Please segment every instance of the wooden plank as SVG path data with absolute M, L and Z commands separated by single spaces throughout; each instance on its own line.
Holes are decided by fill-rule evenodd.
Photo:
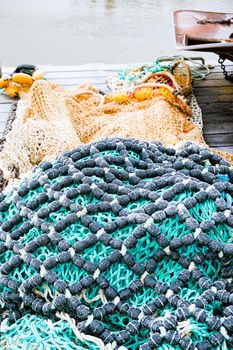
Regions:
M 5 123 L 8 117 L 9 113 L 10 112 L 6 112 L 4 113 L 0 113 L 0 124 L 3 123 Z
M 219 151 L 233 154 L 233 146 L 215 146 L 214 148 Z
M 107 64 L 102 63 L 98 64 L 87 64 L 79 65 L 71 66 L 73 65 L 68 66 L 64 66 L 42 65 L 38 65 L 38 68 L 43 70 L 46 72 L 58 72 L 59 74 L 62 72 L 74 72 L 105 71 L 119 71 L 125 68 L 129 67 L 129 64 Z M 214 66 L 209 64 L 210 68 L 210 74 L 213 73 L 221 73 L 222 71 L 221 67 L 218 65 Z M 3 73 L 10 74 L 14 71 L 15 67 L 7 67 L 3 66 L 2 69 Z M 231 64 L 227 64 L 227 69 L 230 73 L 231 72 L 233 71 L 233 65 Z M 130 64 L 131 67 L 136 66 L 142 64 L 139 62 L 134 63 Z
M 48 79 L 48 81 L 49 81 L 57 83 L 63 86 L 68 85 L 78 86 L 79 85 L 87 82 L 90 83 L 90 82 L 95 85 L 104 84 L 105 84 L 106 77 L 93 77 L 85 78 L 83 77 L 79 78 L 75 77 L 77 78 L 62 78 L 56 79 L 58 78 Z
M 0 124 L 0 139 L 2 136 L 5 128 L 5 124 Z
M 195 95 L 197 96 L 201 96 L 212 95 L 210 96 L 216 95 L 220 95 L 225 94 L 223 95 L 233 94 L 233 85 L 231 86 L 218 86 L 217 90 L 216 87 L 217 86 L 209 86 L 208 89 L 205 87 L 200 87 L 197 89 L 195 89 Z
M 5 105 L 9 104 L 8 105 L 15 101 L 15 99 L 8 97 L 4 95 L 0 95 L 0 104 L 5 104 Z
M 214 95 L 209 94 L 205 95 L 201 95 L 197 96 L 197 99 L 198 103 L 203 104 L 213 103 L 218 103 L 218 102 L 223 104 L 223 102 L 226 102 L 232 105 L 233 108 L 232 102 L 229 101 L 233 101 L 233 93 L 228 93 L 230 94 L 212 94 Z
M 222 120 L 220 121 L 212 121 L 214 122 L 206 121 L 206 119 L 203 128 L 204 135 L 215 134 L 219 134 L 220 132 L 221 131 L 221 134 L 232 133 L 233 129 L 233 120 L 227 121 Z M 220 130 L 219 126 L 221 125 L 221 130 Z
M 216 65 L 214 66 L 210 65 L 210 73 L 215 72 L 222 72 L 222 69 L 220 65 Z M 226 64 L 226 67 L 227 71 L 232 72 L 233 72 L 233 65 L 231 64 Z
M 115 69 L 111 67 L 111 64 L 110 67 L 105 69 L 95 70 L 96 69 L 66 70 L 51 70 L 45 69 L 46 77 L 51 78 L 60 78 L 60 77 L 64 78 L 73 77 L 71 78 L 78 77 L 83 77 L 85 78 L 90 76 L 96 77 L 94 76 L 106 77 L 112 75 L 116 75 L 117 77 L 117 73 L 127 67 L 127 65 L 123 66 L 119 66 L 118 65 L 119 69 Z M 211 70 L 209 75 L 207 75 L 205 79 L 208 80 L 221 79 L 224 77 L 221 69 L 217 69 L 219 70 Z
M 10 109 L 10 107 L 12 103 L 13 102 L 9 103 L 10 102 L 6 103 L 2 103 L 1 101 L 0 106 L 0 111 L 4 113 L 7 112 L 8 113 Z
M 208 75 L 207 75 L 205 79 L 211 80 L 218 79 L 218 80 L 220 79 L 224 79 L 224 76 L 222 72 L 212 72 Z
M 64 72 L 87 71 L 114 71 L 118 71 L 123 69 L 129 67 L 129 66 L 129 64 L 114 64 L 96 63 L 94 64 L 85 64 L 81 65 L 57 66 L 51 66 L 45 65 L 47 66 L 39 65 L 38 67 L 43 70 L 45 71 L 52 72 Z M 139 65 L 142 63 L 132 63 L 130 66 L 134 66 Z
M 11 103 L 4 104 L 2 102 L 0 105 L 0 109 L 1 113 L 8 113 L 10 109 Z
M 128 67 L 129 65 L 127 64 L 108 64 L 100 63 L 98 64 L 93 64 L 73 65 L 63 66 L 43 65 L 39 65 L 37 66 L 38 68 L 47 72 L 78 72 L 87 71 L 85 72 L 92 71 L 101 71 L 99 70 L 106 71 L 118 71 Z M 5 74 L 10 74 L 14 71 L 15 67 L 7 67 L 3 66 L 1 71 Z M 131 66 L 139 65 L 142 63 L 134 63 L 130 65 Z
M 0 103 L 7 104 L 7 103 L 11 103 L 15 101 L 15 99 L 8 96 L 4 94 L 0 94 Z
M 220 66 L 216 66 L 204 80 L 194 82 L 194 92 L 197 98 L 197 100 L 202 110 L 203 118 L 203 131 L 206 142 L 212 147 L 225 152 L 233 153 L 233 84 L 225 80 Z M 232 65 L 227 67 L 228 72 L 232 71 L 233 67 Z
M 218 113 L 222 115 L 226 113 L 233 112 L 233 103 L 231 102 L 222 103 L 221 101 L 219 102 L 215 102 L 214 99 L 212 103 L 200 103 L 199 99 L 198 102 L 199 103 L 202 110 L 203 117 L 204 116 L 205 116 Z
M 3 119 L 4 119 L 5 116 L 8 116 L 10 110 L 10 106 L 9 109 L 7 111 L 3 112 L 0 111 L 0 120 Z M 0 106 L 0 110 L 1 110 L 1 104 Z
M 53 79 L 66 79 L 73 78 L 71 79 L 77 78 L 81 78 L 85 79 L 92 78 L 101 78 L 105 80 L 106 78 L 107 77 L 112 75 L 117 76 L 117 71 L 107 71 L 109 72 L 103 71 L 87 71 L 89 72 L 84 71 L 78 72 L 79 71 L 69 72 L 47 72 L 45 71 L 46 78 L 50 80 Z
M 232 122 L 233 124 L 233 113 L 230 111 L 225 111 L 225 113 L 223 114 L 213 112 L 213 113 L 206 116 L 205 114 L 203 117 L 205 124 L 211 123 L 215 122 L 219 124 L 219 123 L 224 122 Z
M 38 68 L 48 72 L 65 72 L 86 71 L 96 71 L 101 70 L 106 71 L 113 70 L 118 71 L 123 69 L 129 67 L 129 64 L 117 64 L 95 63 L 89 63 L 91 64 L 75 65 L 60 66 L 52 65 L 38 65 Z M 222 72 L 220 65 L 215 65 L 209 64 L 210 71 L 213 72 Z M 14 71 L 15 67 L 8 67 L 4 66 L 2 67 L 3 73 L 11 73 Z M 233 70 L 233 66 L 231 63 L 226 65 L 228 70 Z M 141 62 L 134 62 L 136 63 L 131 63 L 130 66 L 136 66 L 141 64 Z M 207 66 L 209 65 L 206 62 Z
M 204 137 L 208 145 L 212 146 L 210 147 L 219 146 L 232 146 L 233 144 L 233 133 L 229 133 L 225 134 L 215 134 L 205 135 L 204 133 Z
M 198 91 L 199 89 L 203 90 L 207 88 L 208 87 L 216 87 L 216 88 L 220 86 L 221 87 L 232 87 L 233 85 L 233 84 L 225 79 L 219 80 L 218 79 L 214 80 L 208 79 L 206 77 L 206 79 L 199 81 L 194 81 L 193 85 L 194 87 L 194 91 Z

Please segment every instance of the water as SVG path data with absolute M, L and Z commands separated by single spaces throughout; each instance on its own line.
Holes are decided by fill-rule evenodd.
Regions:
M 0 59 L 5 66 L 12 66 L 21 63 L 26 63 L 64 65 L 75 65 L 87 63 L 124 63 L 149 61 L 158 56 L 176 54 L 173 26 L 172 11 L 179 9 L 193 9 L 224 12 L 233 12 L 233 0 L 201 0 L 197 1 L 167 0 L 0 0 L 0 30 L 1 34 L 0 47 Z M 207 54 L 207 58 L 216 60 L 218 56 Z M 193 52 L 188 54 L 193 56 Z

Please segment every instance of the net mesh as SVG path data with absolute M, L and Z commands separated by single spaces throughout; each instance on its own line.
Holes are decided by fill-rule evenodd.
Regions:
M 98 350 L 99 346 L 84 340 L 85 341 L 78 340 L 68 323 L 63 321 L 52 322 L 38 316 L 28 314 L 24 316 L 19 320 L 10 326 L 4 326 L 5 329 L 0 339 L 0 345 L 2 350 L 17 350 L 21 349 L 40 350 L 78 350 L 89 349 Z
M 5 178 L 10 178 L 12 174 L 11 170 L 12 164 L 19 169 L 20 174 L 25 173 L 44 159 L 48 158 L 52 158 L 58 154 L 78 146 L 80 142 L 76 133 L 69 115 L 64 103 L 64 99 L 61 88 L 56 88 L 44 81 L 38 81 L 32 85 L 29 95 L 25 95 L 23 99 L 18 104 L 18 118 L 14 121 L 12 129 L 6 136 L 6 140 L 4 144 L 3 149 L 0 154 L 0 169 L 3 171 Z
M 192 90 L 192 77 L 189 65 L 185 61 L 184 59 L 177 59 L 172 65 L 172 72 L 176 80 L 180 87 L 182 92 L 184 95 L 188 95 Z
M 183 142 L 188 141 L 195 142 L 201 145 L 206 146 L 202 133 L 200 119 L 192 117 L 192 111 L 181 93 L 173 75 L 166 71 L 148 71 L 146 75 L 143 69 L 134 79 L 140 79 L 141 83 L 129 89 L 112 92 L 104 96 L 91 85 L 83 85 L 72 91 L 66 91 L 57 85 L 42 81 L 36 81 L 33 85 L 29 94 L 21 94 L 21 99 L 18 103 L 17 112 L 18 116 L 14 122 L 12 129 L 7 135 L 0 154 L 0 188 L 2 189 L 17 178 L 23 178 L 28 171 L 43 160 L 52 158 L 83 143 L 88 143 L 108 137 L 134 137 L 141 140 L 150 141 L 159 140 L 166 146 L 182 147 Z M 221 153 L 229 162 L 233 162 L 233 155 Z M 191 105 L 196 106 L 195 99 L 191 98 Z M 132 76 L 126 78 L 130 80 Z
M 192 349 L 231 349 L 233 345 L 233 300 L 232 296 L 233 220 L 232 198 L 233 192 L 233 169 L 219 156 L 206 149 L 189 143 L 180 151 L 162 146 L 159 142 L 150 143 L 128 139 L 107 139 L 69 151 L 53 162 L 43 162 L 34 172 L 32 176 L 22 181 L 18 187 L 0 196 L 0 285 L 1 349 L 63 349 L 71 350 L 80 348 L 97 349 L 167 350 Z
M 118 73 L 118 77 L 108 77 L 106 81 L 109 88 L 113 91 L 127 88 L 143 83 L 148 80 L 165 84 L 167 84 L 172 87 L 181 91 L 184 95 L 188 95 L 192 90 L 192 77 L 190 67 L 181 57 L 177 59 L 173 59 L 171 63 L 166 65 L 162 62 L 158 62 L 135 66 L 136 67 L 130 66 L 121 72 Z
M 68 99 L 67 102 L 68 109 L 74 123 L 75 128 L 82 142 L 91 142 L 106 137 L 134 137 L 143 140 L 149 141 L 158 140 L 162 142 L 166 145 L 175 145 L 183 140 L 190 140 L 202 143 L 205 142 L 198 127 L 188 121 L 185 113 L 180 110 L 177 106 L 169 102 L 170 95 L 165 96 L 162 92 L 146 86 L 136 91 L 132 96 L 125 92 L 109 94 L 105 98 L 104 104 L 99 100 L 98 106 L 96 103 L 96 96 L 89 95 L 89 98 L 79 96 L 78 102 L 74 99 Z
M 171 88 L 157 84 L 144 84 L 139 86 L 132 90 L 120 90 L 107 95 L 105 97 L 95 94 L 73 94 L 72 98 L 67 97 L 66 102 L 67 106 L 77 132 L 81 141 L 85 143 L 99 140 L 105 137 L 134 137 L 141 140 L 150 141 L 159 140 L 166 146 L 173 146 L 179 148 L 186 141 L 196 142 L 200 145 L 207 147 L 201 129 L 202 125 L 198 118 L 187 117 L 187 114 L 191 114 L 191 110 L 184 99 L 182 97 L 174 95 Z M 231 163 L 233 162 L 233 155 L 228 153 L 222 152 L 213 149 L 211 150 L 222 156 Z M 191 103 L 200 115 L 195 98 L 191 96 Z
M 142 83 L 151 82 L 163 84 L 165 84 L 175 89 L 179 90 L 179 86 L 176 79 L 175 78 L 171 73 L 167 72 L 159 72 L 148 75 L 147 75 L 143 78 Z

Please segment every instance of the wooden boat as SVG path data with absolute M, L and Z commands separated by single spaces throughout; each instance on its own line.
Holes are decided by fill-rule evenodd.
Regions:
M 175 33 L 177 49 L 197 51 L 202 51 L 213 52 L 219 55 L 223 59 L 228 59 L 233 61 L 233 13 L 220 13 L 200 11 L 180 10 L 174 12 L 174 19 Z

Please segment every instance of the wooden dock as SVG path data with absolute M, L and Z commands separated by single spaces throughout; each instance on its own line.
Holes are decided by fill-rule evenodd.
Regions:
M 203 130 L 205 139 L 208 145 L 222 151 L 233 153 L 233 84 L 225 80 L 220 66 L 216 66 L 206 78 L 207 79 L 194 83 L 194 92 L 203 114 Z M 227 67 L 227 71 L 233 73 L 233 65 Z
M 207 143 L 210 146 L 219 150 L 233 153 L 233 83 L 227 82 L 224 78 L 220 66 L 216 66 L 206 78 L 207 79 L 194 83 L 194 91 L 203 114 L 204 130 L 204 136 Z M 60 67 L 53 66 L 49 67 L 41 67 L 46 73 L 47 80 L 58 83 L 66 88 L 72 88 L 84 82 L 90 82 L 103 91 L 107 91 L 105 81 L 108 76 L 114 75 L 126 66 L 122 65 L 108 65 L 100 64 L 98 65 L 68 66 Z M 0 138 L 5 127 L 9 111 L 11 104 L 14 100 L 2 95 L 0 98 Z M 3 69 L 3 73 L 13 72 L 13 68 Z M 233 72 L 233 66 L 227 66 L 228 72 Z

